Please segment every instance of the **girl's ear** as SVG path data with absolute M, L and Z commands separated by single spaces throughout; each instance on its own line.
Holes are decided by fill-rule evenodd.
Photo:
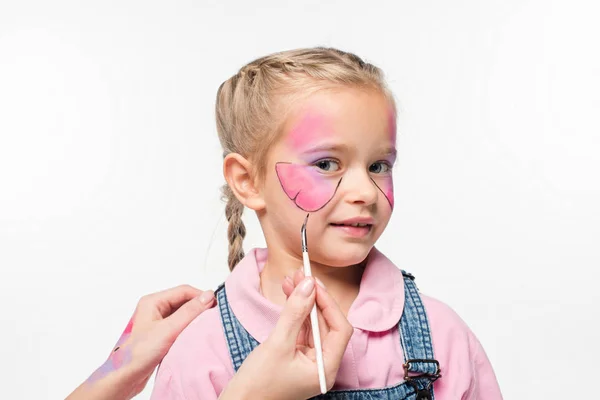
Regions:
M 225 158 L 223 162 L 223 171 L 224 177 L 232 191 L 239 201 L 245 206 L 255 211 L 261 210 L 265 208 L 265 204 L 263 196 L 256 186 L 252 172 L 252 164 L 246 159 L 238 153 L 230 153 Z

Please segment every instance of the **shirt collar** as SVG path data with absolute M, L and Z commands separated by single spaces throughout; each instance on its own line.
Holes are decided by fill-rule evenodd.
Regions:
M 367 257 L 358 295 L 348 313 L 348 319 L 352 326 L 365 331 L 378 332 L 386 331 L 396 326 L 402 315 L 404 304 L 404 287 L 402 273 L 390 260 L 374 247 Z M 225 286 L 230 307 L 242 326 L 258 341 L 262 343 L 269 335 L 277 322 L 283 308 L 267 300 L 260 292 L 260 273 L 267 259 L 267 248 L 257 248 L 250 251 L 235 268 L 226 281 Z
M 397 325 L 401 318 L 404 306 L 404 282 L 402 272 L 384 255 L 374 246 L 367 258 L 364 272 L 361 281 L 359 292 L 357 297 L 351 306 L 348 313 L 348 319 L 353 327 L 372 332 L 382 332 L 388 330 Z

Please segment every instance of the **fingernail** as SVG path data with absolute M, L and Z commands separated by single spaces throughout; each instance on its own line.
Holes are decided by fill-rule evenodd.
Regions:
M 326 289 L 326 288 L 322 281 L 318 278 L 315 277 L 315 279 L 318 285 L 324 289 L 325 291 Z
M 314 283 L 312 279 L 305 279 L 300 285 L 300 294 L 304 296 L 305 297 L 309 297 L 313 291 L 314 289 Z
M 214 298 L 214 292 L 212 291 L 204 291 L 200 297 L 199 295 L 199 299 L 201 303 L 206 304 L 210 303 Z

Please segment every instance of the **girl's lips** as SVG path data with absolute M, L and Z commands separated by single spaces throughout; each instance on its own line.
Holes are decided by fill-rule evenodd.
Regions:
M 331 224 L 331 226 L 342 233 L 352 237 L 361 238 L 367 236 L 370 232 L 372 228 L 372 225 L 360 226 L 359 227 L 347 225 L 337 224 Z
M 375 222 L 373 218 L 364 216 L 366 217 L 356 217 L 341 221 L 334 223 L 336 225 L 345 225 L 362 224 L 373 225 Z

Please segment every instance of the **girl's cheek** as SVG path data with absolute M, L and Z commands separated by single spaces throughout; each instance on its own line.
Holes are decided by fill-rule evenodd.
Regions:
M 373 183 L 377 186 L 380 191 L 386 198 L 392 210 L 393 210 L 394 206 L 394 197 L 393 182 L 392 175 L 388 175 L 377 178 L 377 181 L 373 180 Z
M 387 199 L 393 211 L 394 205 L 394 199 L 393 180 L 391 175 L 384 179 L 383 190 L 383 192 Z
M 326 177 L 319 173 L 311 166 L 300 165 L 281 162 L 276 164 L 276 172 L 281 185 L 284 191 L 289 198 L 294 201 L 295 205 L 303 211 L 312 212 L 317 211 L 324 207 L 333 197 L 342 178 L 336 178 Z

